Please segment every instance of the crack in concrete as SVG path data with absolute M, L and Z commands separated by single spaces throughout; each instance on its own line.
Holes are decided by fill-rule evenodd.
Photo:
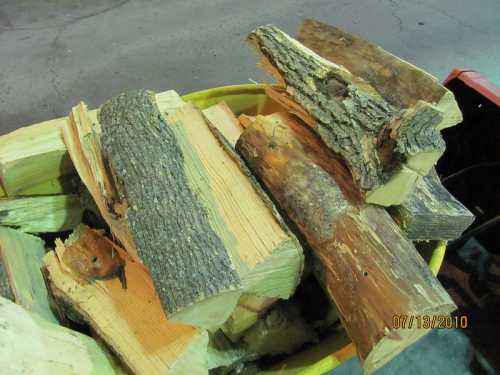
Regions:
M 396 0 L 387 0 L 389 1 L 389 5 L 391 9 L 391 15 L 397 20 L 398 24 L 399 32 L 401 33 L 403 30 L 403 23 L 402 19 L 398 14 L 399 10 L 400 12 L 400 7 Z
M 117 4 L 114 4 L 104 9 L 80 16 L 64 22 L 57 24 L 44 26 L 32 27 L 17 27 L 13 25 L 10 19 L 6 13 L 0 11 L 7 24 L 7 27 L 1 27 L 0 32 L 33 31 L 44 30 L 49 29 L 60 28 L 64 28 L 70 25 L 92 17 L 98 16 L 121 7 L 132 0 L 125 0 Z
M 59 76 L 56 67 L 57 52 L 62 46 L 59 40 L 64 31 L 69 27 L 89 18 L 95 17 L 119 8 L 131 1 L 129 0 L 125 0 L 101 10 L 77 17 L 60 25 L 49 27 L 52 28 L 58 27 L 58 30 L 50 46 L 51 53 L 47 61 L 48 69 L 51 75 L 50 81 L 58 99 L 62 99 L 64 96 L 59 87 Z M 56 117 L 57 115 L 55 108 L 52 108 L 52 112 Z

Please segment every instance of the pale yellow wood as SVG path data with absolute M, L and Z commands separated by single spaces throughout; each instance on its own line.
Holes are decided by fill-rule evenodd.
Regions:
M 218 104 L 205 109 L 202 111 L 207 121 L 224 135 L 230 145 L 234 147 L 239 137 L 243 131 L 243 129 L 238 120 L 230 109 L 225 102 L 220 102 Z
M 20 191 L 36 185 L 44 181 L 68 174 L 75 173 L 69 159 L 62 139 L 60 130 L 64 123 L 64 117 L 21 128 L 0 137 L 0 181 L 7 195 L 14 195 Z
M 0 260 L 3 264 L 7 273 L 11 290 L 14 296 L 16 303 L 22 306 L 28 311 L 36 314 L 50 322 L 58 323 L 57 319 L 50 307 L 47 290 L 40 268 L 42 264 L 42 259 L 45 254 L 45 243 L 41 238 L 24 233 L 18 230 L 5 227 L 0 227 Z
M 191 104 L 187 104 L 167 118 L 169 124 L 188 144 L 180 147 L 189 148 L 189 152 L 194 152 L 202 164 L 214 199 L 218 216 L 222 218 L 225 228 L 229 229 L 229 234 L 224 231 L 218 232 L 231 253 L 231 257 L 243 281 L 245 291 L 265 296 L 287 298 L 292 294 L 298 282 L 303 265 L 302 250 L 297 240 L 280 224 L 247 176 L 241 171 L 241 166 L 221 145 L 219 140 L 214 136 L 204 120 L 202 113 Z M 221 122 L 217 127 L 221 129 L 226 129 Z
M 91 338 L 87 336 L 47 321 L 35 314 L 30 314 L 20 306 L 0 297 L 0 373 L 7 375 L 104 375 L 120 374 L 114 368 L 113 364 L 103 349 Z
M 0 224 L 2 225 L 15 227 L 24 232 L 35 233 L 58 232 L 70 230 L 77 226 L 81 221 L 83 209 L 78 197 L 73 194 L 64 194 L 62 195 L 36 196 L 31 197 L 5 198 L 0 199 Z

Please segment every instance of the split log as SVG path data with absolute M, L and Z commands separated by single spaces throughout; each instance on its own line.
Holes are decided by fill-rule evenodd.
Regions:
M 32 374 L 77 374 L 86 375 L 97 374 L 108 375 L 121 374 L 114 366 L 112 361 L 106 355 L 102 348 L 90 337 L 49 322 L 35 314 L 31 314 L 20 306 L 0 297 L 0 363 L 2 363 L 2 373 L 11 375 Z
M 405 202 L 401 205 L 389 208 L 389 211 L 394 219 L 409 238 L 414 241 L 425 240 L 452 240 L 460 237 L 465 230 L 471 225 L 474 220 L 474 215 L 464 206 L 450 194 L 440 182 L 439 178 L 433 169 L 430 174 L 420 180 Z
M 300 230 L 320 262 L 322 268 L 314 270 L 337 308 L 343 324 L 356 347 L 366 374 L 370 373 L 382 366 L 402 350 L 427 332 L 414 326 L 408 329 L 393 329 L 393 316 L 397 314 L 416 315 L 448 314 L 455 309 L 455 305 L 424 262 L 412 244 L 403 234 L 383 208 L 364 204 L 358 190 L 353 185 L 349 171 L 340 161 L 308 128 L 290 115 L 276 114 L 269 116 L 259 116 L 241 135 L 236 147 L 252 170 L 260 179 L 282 209 Z
M 40 196 L 11 198 L 4 198 L 0 199 L 0 225 L 15 227 L 23 232 L 36 233 L 59 232 L 73 229 L 80 223 L 82 218 L 83 208 L 80 203 L 78 196 L 71 194 L 65 194 L 61 195 Z
M 234 343 L 238 341 L 241 338 L 245 331 L 255 324 L 266 312 L 276 300 L 275 298 L 256 296 L 258 295 L 243 294 L 238 302 L 238 304 L 233 311 L 228 319 L 221 328 L 225 335 Z
M 324 59 L 273 26 L 263 26 L 251 33 L 249 39 L 262 57 L 264 68 L 282 84 L 283 88 L 269 87 L 267 91 L 271 97 L 279 102 L 313 128 L 326 145 L 345 159 L 355 181 L 365 195 L 366 201 L 387 206 L 401 203 L 413 187 L 420 173 L 426 175 L 444 151 L 445 145 L 437 126 L 443 122 L 443 113 L 438 107 L 419 99 L 414 105 L 401 109 L 386 101 L 369 82 L 351 73 L 344 67 Z
M 61 307 L 91 327 L 132 373 L 143 374 L 206 374 L 206 349 L 208 338 L 206 333 L 196 328 L 167 320 L 149 274 L 145 267 L 131 258 L 127 253 L 104 236 L 101 232 L 80 226 L 64 244 L 60 240 L 56 240 L 56 249 L 44 257 L 44 273 L 52 295 Z
M 281 354 L 289 354 L 296 350 L 307 343 L 316 342 L 318 339 L 315 330 L 305 322 L 300 313 L 298 306 L 291 301 L 283 301 L 277 303 L 269 310 L 265 316 L 249 329 L 247 330 L 242 338 L 242 344 L 245 348 L 248 354 L 247 358 L 258 358 L 267 355 L 275 356 Z
M 230 145 L 234 148 L 239 137 L 243 131 L 243 129 L 238 120 L 225 102 L 221 102 L 213 106 L 207 108 L 202 111 L 205 118 L 211 126 L 218 130 L 224 137 Z
M 250 179 L 251 175 L 232 148 L 215 127 L 209 127 L 200 112 L 191 105 L 186 105 L 176 111 L 175 105 L 165 110 L 161 100 L 150 91 L 128 92 L 112 99 L 100 108 L 98 118 L 92 118 L 83 105 L 76 107 L 70 117 L 70 125 L 64 131 L 64 137 L 76 168 L 113 232 L 130 254 L 141 260 L 149 268 L 164 308 L 169 318 L 211 329 L 219 327 L 228 318 L 243 290 L 265 296 L 286 298 L 291 295 L 298 282 L 303 260 L 299 243 L 282 222 L 273 205 L 257 184 Z
M 19 129 L 0 137 L 0 181 L 5 193 L 9 196 L 17 195 L 21 191 L 39 184 L 62 176 L 74 174 L 74 169 L 67 153 L 61 134 L 61 126 L 65 123 L 60 119 L 56 119 Z
M 58 320 L 52 311 L 49 302 L 46 286 L 40 269 L 42 265 L 42 259 L 45 254 L 45 244 L 43 240 L 37 237 L 12 229 L 4 227 L 0 227 L 0 259 L 4 266 L 8 277 L 10 288 L 14 297 L 14 301 L 31 313 L 35 313 L 46 320 L 58 324 Z
M 443 119 L 437 126 L 438 130 L 459 124 L 462 120 L 462 115 L 452 92 L 442 85 L 437 78 L 375 45 L 357 36 L 337 28 L 315 20 L 307 19 L 302 25 L 296 39 L 320 56 L 343 66 L 353 74 L 369 82 L 385 100 L 397 108 L 402 109 L 416 105 L 419 100 L 423 100 L 434 105 L 442 111 Z

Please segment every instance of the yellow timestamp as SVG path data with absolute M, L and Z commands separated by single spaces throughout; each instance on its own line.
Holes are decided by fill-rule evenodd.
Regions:
M 417 315 L 397 314 L 393 316 L 392 323 L 392 329 L 411 329 L 415 328 L 420 329 L 448 329 L 457 328 L 464 329 L 468 328 L 468 317 L 465 315 L 460 316 L 440 315 Z

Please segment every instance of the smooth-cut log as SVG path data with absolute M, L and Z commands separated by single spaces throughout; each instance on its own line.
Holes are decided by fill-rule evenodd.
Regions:
M 55 119 L 16 130 L 0 137 L 0 183 L 8 196 L 13 196 L 24 190 L 35 186 L 43 182 L 74 173 L 74 169 L 65 147 L 61 134 L 61 128 L 64 123 L 63 119 Z
M 388 102 L 364 79 L 352 74 L 344 67 L 321 57 L 273 26 L 263 26 L 250 33 L 249 39 L 262 56 L 265 69 L 280 81 L 284 88 L 268 88 L 269 95 L 301 118 L 314 129 L 327 146 L 344 158 L 357 184 L 366 195 L 366 201 L 383 205 L 400 204 L 414 184 L 401 185 L 392 181 L 407 170 L 427 173 L 444 151 L 445 145 L 437 126 L 443 119 L 442 111 L 435 106 L 422 100 L 407 108 L 398 108 Z
M 4 198 L 0 199 L 0 224 L 6 226 L 10 226 L 18 229 L 24 232 L 35 233 L 58 232 L 74 229 L 81 222 L 82 217 L 83 208 L 77 195 L 72 194 L 64 194 L 60 195 L 40 196 L 11 198 Z
M 61 240 L 56 240 L 56 250 L 48 253 L 44 259 L 44 273 L 51 292 L 60 307 L 67 310 L 70 317 L 77 317 L 79 321 L 87 323 L 133 374 L 206 374 L 206 350 L 208 338 L 206 333 L 194 327 L 167 320 L 149 274 L 145 267 L 131 258 L 127 253 L 104 236 L 102 232 L 80 226 L 64 244 Z
M 439 178 L 433 169 L 430 174 L 419 181 L 414 189 L 405 202 L 401 205 L 389 208 L 389 212 L 408 237 L 410 239 L 414 241 L 425 240 L 452 240 L 458 238 L 472 223 L 475 217 L 469 210 L 450 194 L 440 182 Z
M 241 135 L 236 147 L 252 170 L 267 188 L 275 200 L 302 233 L 318 259 L 321 266 L 315 272 L 335 304 L 344 326 L 356 347 L 366 374 L 375 371 L 409 345 L 428 331 L 415 326 L 405 329 L 394 329 L 393 322 L 394 315 L 448 314 L 455 309 L 455 305 L 412 245 L 383 208 L 364 204 L 358 190 L 354 186 L 348 170 L 339 160 L 311 131 L 308 127 L 289 115 L 277 114 L 269 116 L 259 116 Z
M 31 314 L 20 306 L 0 297 L 0 353 L 1 373 L 10 375 L 39 374 L 68 374 L 91 375 L 98 374 L 107 375 L 122 374 L 114 366 L 112 361 L 101 347 L 91 338 L 87 336 L 47 321 L 35 314 Z
M 0 260 L 3 264 L 7 273 L 10 286 L 16 303 L 24 307 L 27 311 L 38 315 L 46 320 L 55 323 L 59 322 L 50 307 L 48 295 L 45 283 L 40 269 L 42 265 L 42 260 L 45 254 L 45 244 L 43 240 L 35 236 L 30 235 L 14 229 L 4 227 L 0 227 Z
M 330 25 L 314 20 L 308 19 L 303 23 L 296 39 L 322 57 L 328 60 L 333 61 L 343 66 L 353 74 L 362 78 L 371 84 L 384 99 L 392 105 L 401 109 L 407 108 L 417 104 L 418 100 L 423 100 L 436 106 L 443 111 L 443 119 L 437 126 L 438 130 L 459 124 L 462 120 L 462 115 L 452 92 L 442 85 L 438 79 L 430 74 L 386 51 L 379 46 L 370 43 L 362 38 Z
M 64 132 L 71 156 L 82 179 L 89 189 L 111 230 L 129 252 L 148 267 L 166 312 L 169 318 L 211 329 L 219 328 L 229 316 L 243 290 L 265 296 L 286 298 L 292 294 L 298 282 L 303 263 L 302 248 L 283 223 L 272 203 L 262 191 L 220 130 L 206 122 L 201 112 L 189 104 L 177 109 L 180 99 L 168 106 L 150 91 L 143 90 L 123 94 L 112 99 L 102 106 L 96 119 L 81 105 L 76 107 L 70 117 L 70 125 Z M 211 120 L 224 130 L 228 120 L 235 126 L 236 119 L 230 112 L 226 111 Z M 171 96 L 179 97 L 173 91 Z

